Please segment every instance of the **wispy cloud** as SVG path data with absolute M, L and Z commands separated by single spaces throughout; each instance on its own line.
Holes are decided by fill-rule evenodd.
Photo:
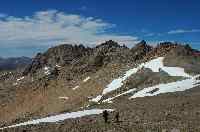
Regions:
M 183 29 L 175 29 L 177 30 L 172 30 L 166 33 L 171 34 L 178 34 L 189 33 L 193 33 L 200 32 L 200 29 L 191 29 L 187 30 Z
M 31 16 L 20 17 L 10 16 L 3 16 L 3 18 L 0 18 L 0 46 L 9 47 L 14 47 L 19 46 L 17 47 L 40 46 L 52 46 L 52 44 L 65 43 L 81 43 L 86 45 L 91 46 L 95 44 L 100 43 L 106 40 L 112 39 L 119 42 L 123 43 L 132 44 L 138 42 L 138 38 L 134 36 L 125 35 L 121 35 L 107 32 L 109 28 L 115 28 L 116 24 L 108 23 L 102 19 L 98 19 L 91 17 L 85 17 L 80 15 L 74 14 L 69 14 L 55 10 L 49 10 L 45 11 L 40 11 L 35 13 Z
M 196 33 L 200 32 L 200 29 L 186 29 L 188 30 L 182 29 L 174 29 L 176 30 L 171 30 L 167 32 L 158 33 L 152 32 L 150 32 L 146 30 L 144 31 L 145 30 L 140 31 L 144 34 L 145 37 L 149 37 L 158 36 L 156 37 L 160 36 L 169 35 L 179 34 L 192 33 Z

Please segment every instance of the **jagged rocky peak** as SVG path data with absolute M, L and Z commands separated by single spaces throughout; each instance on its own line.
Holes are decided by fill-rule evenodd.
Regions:
M 56 46 L 49 49 L 46 52 L 42 53 L 38 53 L 34 59 L 33 60 L 31 64 L 27 66 L 24 72 L 25 75 L 36 72 L 37 70 L 42 68 L 46 66 L 55 67 L 53 66 L 60 65 L 65 65 L 70 64 L 76 59 L 78 59 L 83 56 L 87 55 L 91 53 L 91 48 L 87 48 L 82 45 L 78 45 L 62 44 L 63 45 Z
M 112 40 L 109 40 L 95 47 L 98 48 L 106 48 L 117 47 L 121 47 L 118 43 Z
M 147 44 L 145 40 L 143 40 L 141 41 L 135 45 L 136 46 L 131 49 L 138 49 L 139 51 L 139 49 L 144 51 L 147 52 L 148 52 L 153 49 L 152 48 L 151 46 Z
M 145 57 L 147 54 L 148 53 L 151 51 L 152 51 L 153 47 L 152 49 L 152 46 L 151 46 L 146 43 L 147 42 L 143 40 L 137 44 L 132 48 L 131 47 L 131 51 L 134 55 L 135 62 L 137 60 L 139 60 Z
M 123 46 L 120 45 L 116 42 L 112 40 L 108 40 L 110 41 L 107 41 L 101 44 L 96 46 L 93 50 L 93 53 L 91 57 L 90 55 L 90 59 L 93 60 L 89 63 L 96 65 L 94 66 L 104 66 L 110 63 L 127 63 L 124 61 L 129 60 L 129 59 L 131 55 L 130 54 L 129 55 L 130 51 L 127 47 L 123 45 Z
M 83 56 L 89 54 L 91 49 L 89 48 L 87 48 L 82 45 L 75 45 L 63 44 L 65 45 L 60 45 L 49 49 L 48 51 L 44 53 L 44 57 L 45 55 L 48 59 L 48 63 L 51 64 L 62 64 L 60 65 L 70 64 L 73 59 L 82 57 Z

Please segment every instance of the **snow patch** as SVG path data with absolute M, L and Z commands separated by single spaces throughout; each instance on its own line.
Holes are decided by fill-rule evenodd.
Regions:
M 23 76 L 19 78 L 18 77 L 17 81 L 20 81 L 24 79 L 26 77 Z
M 112 103 L 112 100 L 123 95 L 125 95 L 129 93 L 131 93 L 137 90 L 135 89 L 137 88 L 132 88 L 134 89 L 131 89 L 127 91 L 122 93 L 115 96 L 102 101 L 103 102 Z
M 45 70 L 49 70 L 49 67 L 45 66 L 44 69 Z
M 119 88 L 123 85 L 123 81 L 124 81 L 129 77 L 134 74 L 142 68 L 145 67 L 143 68 L 148 68 L 152 70 L 154 72 L 159 72 L 160 70 L 161 69 L 168 73 L 171 76 L 179 76 L 192 78 L 190 77 L 193 77 L 186 73 L 185 72 L 183 68 L 175 67 L 168 67 L 164 66 L 163 62 L 164 58 L 165 57 L 159 57 L 156 59 L 154 59 L 148 62 L 140 64 L 137 68 L 134 68 L 127 71 L 123 77 L 118 77 L 120 78 L 115 79 L 104 89 L 102 94 L 104 95 Z
M 31 125 L 35 125 L 41 123 L 53 123 L 62 121 L 68 119 L 79 118 L 85 116 L 100 114 L 105 110 L 110 111 L 110 112 L 114 110 L 112 109 L 93 109 L 89 110 L 86 110 L 74 112 L 61 114 L 57 115 L 44 118 L 33 120 L 21 123 L 14 125 L 9 126 L 1 128 L 0 127 L 1 131 L 2 129 L 11 128 L 22 126 Z
M 88 77 L 84 79 L 83 82 L 87 82 L 89 79 L 90 81 L 90 77 Z
M 104 95 L 119 88 L 123 85 L 123 81 L 124 81 L 133 74 L 134 74 L 141 68 L 139 67 L 135 68 L 129 70 L 125 73 L 123 77 L 118 77 L 120 78 L 115 79 L 108 85 L 107 86 L 103 91 L 102 95 L 103 94 Z
M 190 89 L 197 86 L 200 86 L 200 84 L 197 83 L 200 83 L 200 80 L 196 80 L 193 76 L 193 78 L 191 78 L 183 80 L 170 83 L 165 84 L 161 84 L 150 87 L 145 88 L 141 90 L 136 93 L 131 97 L 129 98 L 131 99 L 139 97 L 152 96 L 153 96 L 163 93 L 175 92 L 180 91 L 184 91 L 188 89 Z M 158 90 L 154 92 L 150 92 L 154 90 L 156 89 Z
M 169 74 L 171 76 L 179 76 L 191 78 L 193 76 L 188 75 L 190 74 L 185 73 L 184 69 L 183 68 L 175 67 L 163 67 L 162 70 L 163 70 Z
M 92 102 L 99 102 L 103 96 L 102 95 L 98 95 L 98 96 L 90 100 Z
M 51 74 L 50 67 L 45 66 L 44 68 L 44 72 L 46 75 L 50 75 Z
M 170 67 L 164 66 L 163 62 L 164 58 L 165 57 L 158 57 L 158 58 L 151 60 L 148 62 L 142 63 L 135 68 L 128 70 L 123 76 L 113 80 L 110 84 L 108 84 L 104 90 L 103 89 L 102 95 L 100 95 L 93 99 L 91 100 L 97 101 L 101 101 L 99 100 L 103 97 L 102 96 L 108 93 L 118 89 L 119 88 L 123 86 L 123 81 L 124 81 L 132 75 L 136 73 L 141 69 L 144 68 L 148 68 L 152 70 L 154 72 L 160 72 L 158 71 L 162 70 L 171 76 L 180 76 L 190 78 L 192 78 L 192 76 L 186 73 L 185 72 L 183 68 L 177 67 Z M 108 101 L 110 100 L 109 98 Z M 155 93 L 157 93 L 156 91 Z
M 17 81 L 16 83 L 13 83 L 13 87 L 14 86 L 18 85 Z
M 146 68 L 149 68 L 150 69 L 154 72 L 159 72 L 160 68 L 161 69 L 167 73 L 171 76 L 178 76 L 187 77 L 191 78 L 192 76 L 186 73 L 185 74 L 184 68 L 176 67 L 170 67 L 164 66 L 163 62 L 164 58 L 165 57 L 159 57 L 156 59 L 154 59 L 146 63 L 141 64 Z
M 61 68 L 61 66 L 60 65 L 56 65 L 57 68 Z
M 75 90 L 79 88 L 79 86 L 75 86 L 75 87 L 71 89 L 74 90 Z
M 68 97 L 59 97 L 59 99 L 69 100 L 68 99 L 70 98 Z
M 163 67 L 164 67 L 163 62 L 164 57 L 158 57 L 158 58 L 148 61 L 150 62 L 143 63 L 140 65 L 146 68 L 149 68 L 150 69 L 154 72 L 159 72 L 159 69 Z

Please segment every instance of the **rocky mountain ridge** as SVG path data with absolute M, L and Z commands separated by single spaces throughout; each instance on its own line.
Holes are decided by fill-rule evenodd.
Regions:
M 169 42 L 161 43 L 153 47 L 149 45 L 143 40 L 132 48 L 128 48 L 110 40 L 93 48 L 85 47 L 82 45 L 62 45 L 51 48 L 43 53 L 39 53 L 25 69 L 23 74 L 13 72 L 3 75 L 5 77 L 1 80 L 0 91 L 1 106 L 0 115 L 0 120 L 1 126 L 8 126 L 37 119 L 48 116 L 57 115 L 67 112 L 81 112 L 85 110 L 98 108 L 119 110 L 126 117 L 123 117 L 123 128 L 127 128 L 126 120 L 128 124 L 128 128 L 132 128 L 129 124 L 142 125 L 146 121 L 151 122 L 155 126 L 163 120 L 164 113 L 172 114 L 181 113 L 178 106 L 185 107 L 180 104 L 176 107 L 172 106 L 169 102 L 165 107 L 160 108 L 164 101 L 168 102 L 170 96 L 171 103 L 179 103 L 177 98 L 182 97 L 188 90 L 197 88 L 198 92 L 200 68 L 199 70 L 200 60 L 199 51 L 192 49 L 189 45 L 185 45 Z M 37 131 L 48 131 L 47 127 L 54 127 L 47 123 L 44 127 L 41 125 L 20 127 L 16 131 L 21 131 L 26 128 L 33 132 L 39 126 L 43 129 L 37 129 Z M 194 101 L 189 98 L 187 100 L 191 106 L 195 108 L 192 113 L 194 113 L 199 110 L 195 106 L 198 99 L 198 93 L 191 92 L 191 97 Z M 152 105 L 156 104 L 156 110 L 162 114 L 156 118 L 142 108 L 148 109 Z M 101 118 L 99 115 L 91 119 L 99 130 L 101 130 L 102 123 L 96 124 Z M 94 131 L 94 129 L 84 128 L 80 125 L 85 121 L 81 121 L 78 129 L 73 128 L 73 131 Z M 171 119 L 166 118 L 165 122 L 162 122 L 164 126 L 170 123 Z M 70 130 L 69 128 L 65 129 L 59 128 L 60 131 Z M 186 107 L 181 114 L 188 112 Z M 63 126 L 68 127 L 70 120 Z M 191 114 L 192 117 L 196 118 L 195 114 Z M 56 128 L 52 128 L 52 131 L 56 131 Z M 154 102 L 146 104 L 151 100 Z M 142 94 L 144 97 L 138 98 Z M 158 112 L 153 112 L 154 116 Z M 146 97 L 148 95 L 153 97 Z M 11 131 L 15 129 L 8 129 Z M 178 116 L 184 116 L 179 114 Z M 180 96 L 178 93 L 181 92 Z M 161 98 L 166 96 L 166 98 Z
M 58 66 L 78 67 L 78 66 L 83 68 L 81 69 L 96 69 L 100 66 L 104 66 L 110 63 L 115 63 L 134 64 L 138 61 L 146 61 L 153 58 L 161 56 L 169 55 L 180 56 L 198 56 L 199 52 L 199 51 L 193 49 L 188 45 L 183 45 L 175 43 L 169 42 L 164 42 L 159 44 L 155 47 L 153 47 L 149 45 L 143 40 L 130 49 L 125 46 L 121 46 L 116 42 L 110 40 L 93 48 L 85 47 L 82 45 L 72 45 L 66 44 L 57 46 L 49 49 L 45 52 L 43 53 L 38 53 L 34 59 L 33 59 L 32 63 L 27 66 L 23 73 L 25 75 L 32 74 L 36 72 L 40 69 L 45 67 L 46 66 L 54 67 Z

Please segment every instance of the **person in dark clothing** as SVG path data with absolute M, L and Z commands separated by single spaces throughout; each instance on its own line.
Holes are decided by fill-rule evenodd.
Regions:
M 115 122 L 119 122 L 119 112 L 116 112 L 115 117 Z
M 108 115 L 109 115 L 107 110 L 104 110 L 103 112 L 103 116 L 105 123 L 108 123 Z

